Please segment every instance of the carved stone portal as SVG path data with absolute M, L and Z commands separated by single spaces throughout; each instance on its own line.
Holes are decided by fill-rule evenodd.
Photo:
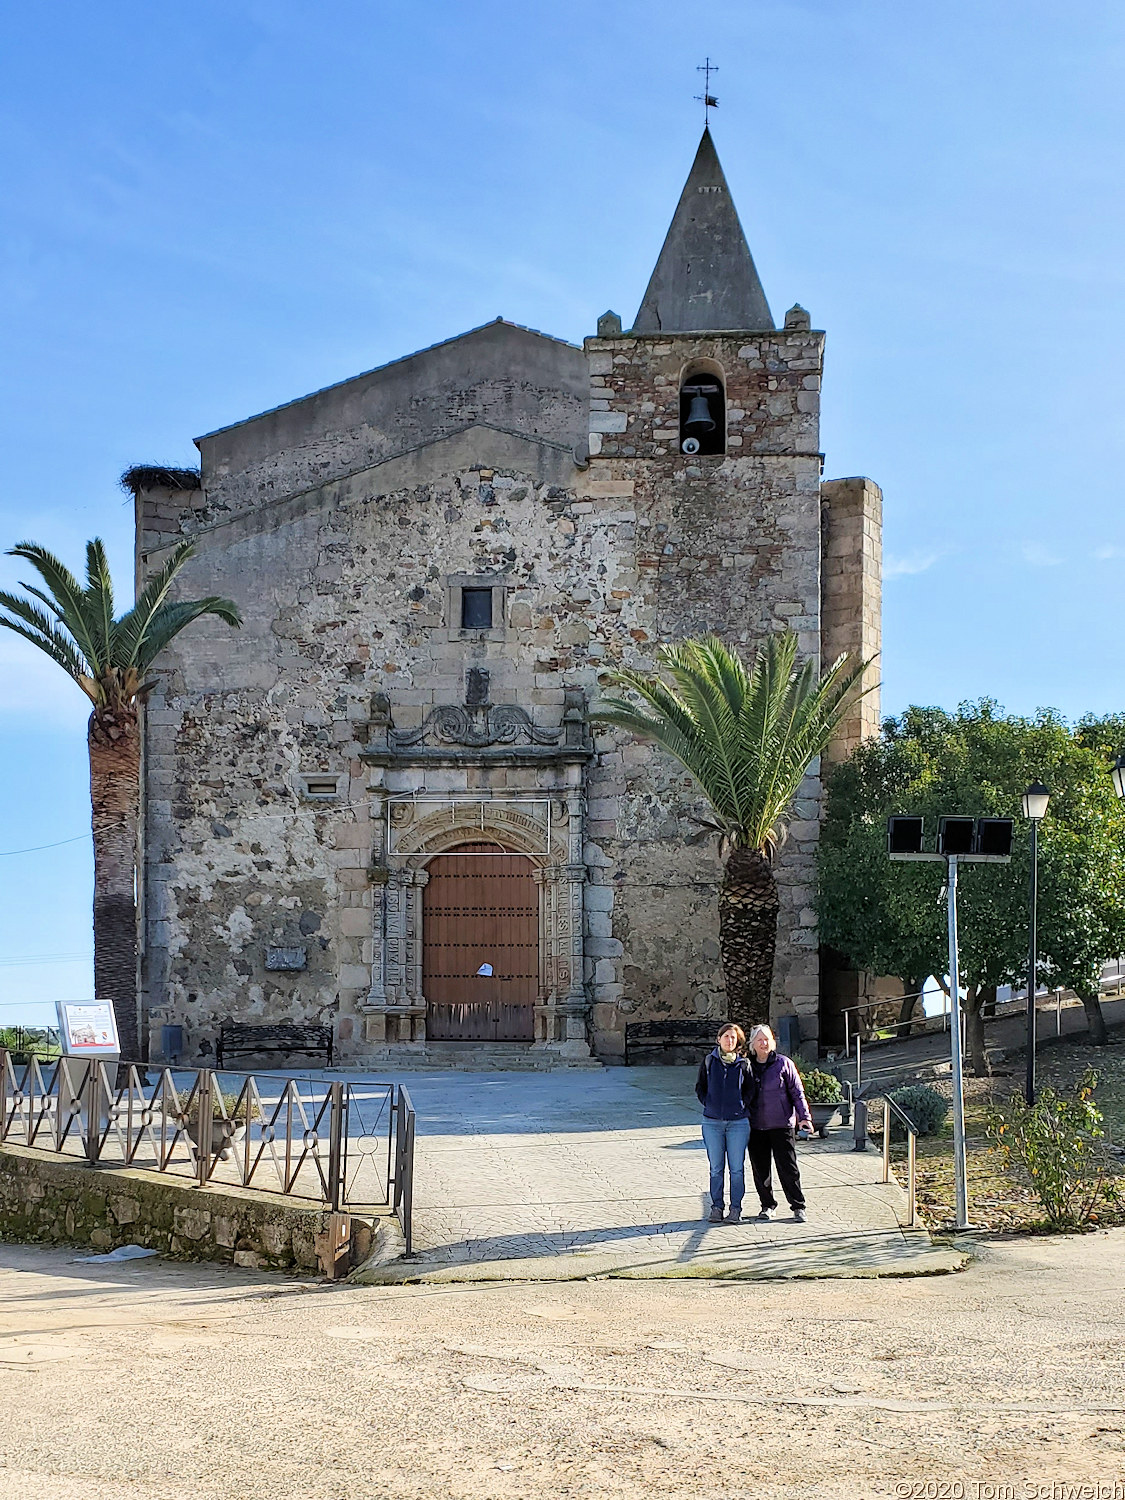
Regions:
M 535 1011 L 535 1044 L 574 1058 L 590 1056 L 586 1023 L 590 1007 L 583 982 L 583 891 L 587 869 L 582 861 L 582 798 L 578 789 L 553 798 L 549 820 L 545 798 L 530 797 L 522 804 L 512 798 L 451 798 L 448 803 L 394 804 L 391 809 L 396 848 L 377 888 L 373 920 L 372 982 L 365 1007 L 369 1042 L 426 1042 L 426 1002 L 422 985 L 422 892 L 430 877 L 426 865 L 445 851 L 464 843 L 491 839 L 510 852 L 524 854 L 533 863 L 540 892 L 540 979 Z

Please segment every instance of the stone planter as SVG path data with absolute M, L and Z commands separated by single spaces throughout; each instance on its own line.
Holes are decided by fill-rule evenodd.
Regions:
M 211 1155 L 222 1161 L 229 1160 L 233 1149 L 245 1138 L 247 1126 L 245 1121 L 234 1121 L 217 1119 L 212 1121 L 211 1138 Z M 189 1121 L 186 1127 L 186 1133 L 197 1148 L 199 1143 L 199 1123 L 197 1118 Z
M 826 1138 L 830 1127 L 836 1122 L 842 1107 L 842 1102 L 830 1103 L 818 1103 L 810 1101 L 809 1106 L 814 1127 L 821 1138 Z

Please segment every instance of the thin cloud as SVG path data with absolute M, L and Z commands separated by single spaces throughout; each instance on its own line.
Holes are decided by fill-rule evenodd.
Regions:
M 1041 543 L 1032 542 L 1023 544 L 1021 551 L 1024 562 L 1033 567 L 1051 567 L 1060 565 L 1064 560 Z
M 928 570 L 941 556 L 941 552 L 929 552 L 916 551 L 906 554 L 886 554 L 884 558 L 883 573 L 884 579 L 888 580 L 896 577 L 920 574 Z
M 1114 545 L 1105 545 L 1096 549 L 1093 555 L 1097 561 L 1108 561 L 1125 558 L 1125 547 Z

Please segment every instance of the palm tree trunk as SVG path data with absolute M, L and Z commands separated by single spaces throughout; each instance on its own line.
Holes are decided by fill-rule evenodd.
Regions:
M 88 731 L 94 860 L 94 997 L 112 1002 L 117 1023 L 123 1061 L 139 1061 L 135 874 L 139 797 L 140 741 L 136 708 L 132 706 L 114 709 L 97 709 L 90 716 Z
M 761 850 L 737 848 L 727 860 L 719 899 L 721 956 L 728 1003 L 728 1018 L 743 1026 L 769 1021 L 779 906 L 776 882 L 771 865 Z

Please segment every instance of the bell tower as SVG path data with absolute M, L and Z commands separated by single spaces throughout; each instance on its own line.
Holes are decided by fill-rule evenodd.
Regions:
M 635 559 L 628 631 L 616 653 L 628 665 L 650 665 L 658 643 L 713 633 L 750 654 L 771 632 L 793 629 L 804 657 L 834 657 L 840 649 L 878 650 L 878 490 L 867 481 L 849 481 L 839 525 L 831 522 L 832 486 L 822 501 L 819 414 L 824 338 L 799 304 L 776 326 L 711 136 L 706 127 L 632 328 L 606 313 L 585 345 L 590 374 L 589 494 L 615 497 L 635 515 Z M 805 1041 L 818 1035 L 818 963 L 814 890 L 821 789 L 816 772 L 806 779 L 777 868 L 781 904 L 773 996 L 774 1015 L 795 1017 Z M 657 866 L 675 869 L 684 887 L 717 877 L 714 855 L 684 845 L 685 827 L 667 818 L 656 837 L 625 826 L 621 812 L 609 850 L 624 875 L 613 911 L 624 940 L 623 973 L 630 973 L 630 934 L 642 929 L 644 913 L 626 908 L 639 901 Z M 622 806 L 657 803 L 686 816 L 691 795 L 658 757 L 616 747 L 633 765 Z M 822 599 L 822 527 L 829 527 L 835 577 L 827 632 Z M 699 970 L 699 954 L 666 952 L 669 966 Z M 864 711 L 870 722 L 848 730 L 860 735 L 878 724 L 877 703 Z M 664 931 L 682 934 L 692 923 L 669 920 Z M 597 798 L 598 769 L 591 768 L 591 796 Z

